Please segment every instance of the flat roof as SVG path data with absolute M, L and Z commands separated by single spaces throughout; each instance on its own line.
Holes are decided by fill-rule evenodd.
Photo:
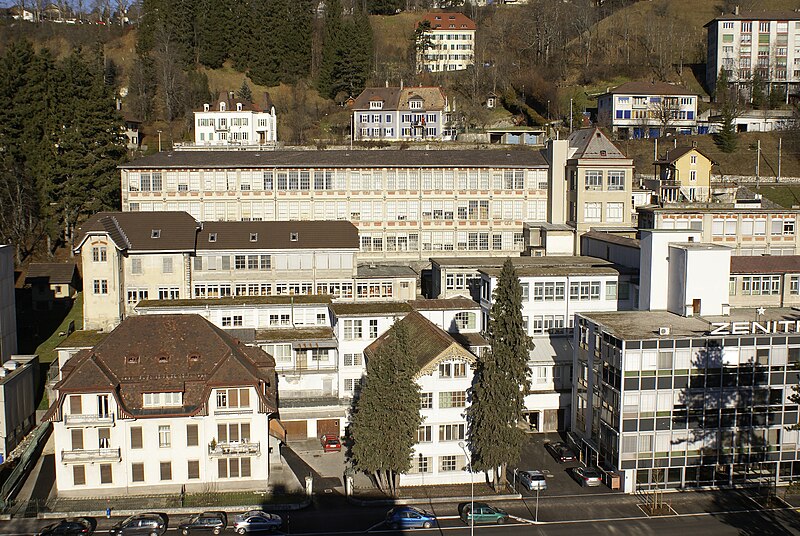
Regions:
M 358 316 L 375 314 L 382 315 L 403 314 L 411 312 L 413 309 L 407 302 L 401 301 L 395 302 L 361 302 L 357 303 L 349 302 L 343 302 L 333 303 L 330 308 L 338 316 Z
M 800 209 L 794 209 L 782 207 L 744 206 L 736 206 L 732 203 L 728 203 L 688 204 L 677 203 L 663 206 L 647 205 L 637 207 L 637 211 L 667 212 L 670 213 L 751 213 L 755 212 L 772 213 L 799 213 Z
M 392 150 L 306 150 L 242 151 L 168 151 L 151 154 L 119 166 L 120 169 L 134 170 L 139 169 L 163 169 L 178 168 L 182 169 L 253 168 L 265 169 L 272 168 L 350 168 L 365 167 L 376 168 L 409 167 L 413 168 L 434 167 L 547 168 L 547 163 L 540 149 L 512 148 L 496 149 L 432 150 L 428 149 Z
M 637 249 L 640 249 L 640 240 L 634 238 L 630 238 L 610 233 L 597 231 L 590 231 L 581 235 L 581 239 L 594 240 L 602 242 L 624 246 Z
M 431 257 L 430 261 L 441 266 L 473 268 L 478 269 L 489 269 L 498 267 L 502 267 L 506 260 L 510 259 L 514 265 L 516 270 L 523 266 L 556 266 L 571 265 L 575 266 L 582 265 L 612 265 L 613 263 L 604 259 L 588 256 L 546 256 L 542 257 Z
M 538 267 L 528 266 L 514 268 L 518 277 L 555 276 L 578 275 L 616 275 L 629 271 L 622 268 L 611 265 L 603 266 L 585 266 L 581 265 L 567 266 L 562 266 L 551 265 Z M 498 277 L 503 268 L 490 268 L 488 269 L 480 269 L 479 272 L 493 277 Z
M 666 311 L 629 311 L 607 312 L 587 312 L 578 314 L 597 324 L 602 325 L 609 334 L 624 340 L 651 340 L 708 337 L 712 323 L 727 322 L 751 322 L 756 321 L 762 323 L 781 320 L 800 321 L 800 310 L 784 307 L 782 308 L 764 308 L 764 314 L 759 314 L 758 308 L 741 308 L 731 309 L 730 314 L 698 317 L 685 317 Z M 671 329 L 669 335 L 659 335 L 658 330 L 663 327 Z
M 446 310 L 480 309 L 480 305 L 474 300 L 464 297 L 452 297 L 454 298 L 431 299 L 423 299 L 409 300 L 409 305 L 417 311 Z
M 556 336 L 552 337 L 537 337 L 533 339 L 534 348 L 529 351 L 528 364 L 538 364 L 543 363 L 548 364 L 572 362 L 573 354 L 573 349 L 572 338 L 568 336 Z
M 57 348 L 72 348 L 93 347 L 97 344 L 105 339 L 109 334 L 109 332 L 105 332 L 92 330 L 76 330 L 71 333 L 62 341 L 57 346 Z
M 366 264 L 360 264 L 357 268 L 356 279 L 379 278 L 416 278 L 418 274 L 410 266 L 394 265 Z
M 278 296 L 236 296 L 220 298 L 208 298 L 165 300 L 141 300 L 135 308 L 159 308 L 182 307 L 221 307 L 255 305 L 326 305 L 331 303 L 331 296 L 325 295 L 282 295 Z
M 695 242 L 676 242 L 674 243 L 670 243 L 669 246 L 687 250 L 730 250 L 733 248 L 720 244 L 707 243 Z

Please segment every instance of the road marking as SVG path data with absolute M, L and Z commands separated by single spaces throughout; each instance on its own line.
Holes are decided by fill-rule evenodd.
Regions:
M 764 508 L 754 509 L 736 510 L 712 512 L 699 512 L 682 514 L 677 513 L 671 516 L 637 516 L 610 518 L 573 520 L 549 521 L 539 521 L 538 525 L 578 524 L 585 523 L 595 523 L 599 522 L 604 523 L 623 521 L 648 520 L 663 518 L 688 517 L 713 517 L 726 514 L 742 514 L 760 512 L 772 512 L 793 510 L 793 508 L 784 507 L 782 508 L 762 509 Z

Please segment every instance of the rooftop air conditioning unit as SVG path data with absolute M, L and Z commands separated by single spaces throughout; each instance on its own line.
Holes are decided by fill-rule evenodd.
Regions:
M 659 335 L 661 336 L 665 336 L 670 334 L 670 328 L 668 327 L 659 327 L 658 332 Z

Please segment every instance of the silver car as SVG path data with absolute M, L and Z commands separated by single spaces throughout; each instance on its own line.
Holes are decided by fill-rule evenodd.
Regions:
M 236 516 L 234 519 L 234 529 L 237 533 L 242 535 L 254 532 L 271 531 L 275 531 L 282 525 L 283 521 L 279 515 L 256 510 L 252 510 Z
M 525 471 L 519 471 L 518 474 L 519 481 L 521 486 L 530 491 L 538 490 L 543 491 L 547 489 L 547 483 L 544 475 L 541 471 L 535 470 L 527 470 Z

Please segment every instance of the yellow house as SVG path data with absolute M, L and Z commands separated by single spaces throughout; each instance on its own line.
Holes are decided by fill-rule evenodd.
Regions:
M 694 201 L 708 201 L 710 196 L 711 170 L 715 162 L 695 147 L 678 147 L 668 151 L 665 157 L 653 163 L 656 167 L 658 182 L 657 188 L 661 200 L 665 202 Z

